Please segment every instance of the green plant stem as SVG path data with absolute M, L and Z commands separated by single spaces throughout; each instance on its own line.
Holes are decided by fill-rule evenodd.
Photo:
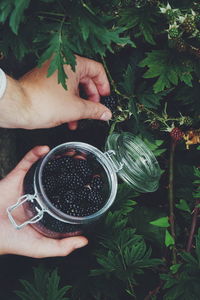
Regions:
M 176 145 L 176 144 L 172 139 L 171 141 L 170 150 L 169 169 L 169 188 L 168 192 L 169 208 L 169 214 L 170 228 L 171 234 L 174 240 L 174 244 L 175 242 L 175 229 L 174 204 L 174 187 L 173 183 L 174 179 L 174 156 Z M 172 247 L 172 263 L 175 264 L 177 263 L 176 250 L 176 248 L 175 243 Z
M 122 97 L 126 99 L 129 99 L 130 97 L 120 92 L 117 87 L 108 69 L 107 65 L 103 56 L 101 56 L 101 58 L 102 62 L 107 74 L 112 87 L 115 93 Z
M 190 231 L 190 232 L 187 245 L 186 251 L 189 252 L 191 251 L 192 245 L 193 240 L 196 227 L 197 223 L 197 218 L 200 210 L 197 206 L 200 202 L 200 200 L 197 200 L 196 203 L 194 210 L 193 215 Z

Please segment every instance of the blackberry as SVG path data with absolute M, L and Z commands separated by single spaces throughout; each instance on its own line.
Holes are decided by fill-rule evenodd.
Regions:
M 175 140 L 175 142 L 181 140 L 183 136 L 183 133 L 180 128 L 175 127 L 175 129 L 174 127 L 170 133 L 170 135 L 174 142 Z
M 76 195 L 75 191 L 71 190 L 69 191 L 67 191 L 63 196 L 63 197 L 62 201 L 66 203 L 71 203 L 75 202 L 77 198 Z
M 77 217 L 83 216 L 84 215 L 84 211 L 83 207 L 75 203 L 73 203 L 75 204 L 72 203 L 68 204 L 68 205 L 64 212 L 69 215 Z
M 98 210 L 99 212 L 100 206 L 98 205 L 94 205 L 89 207 L 88 207 L 84 209 L 84 213 L 86 216 L 89 215 L 96 213 Z
M 182 38 L 178 38 L 176 41 L 175 46 L 179 52 L 184 52 L 188 49 L 188 45 L 187 44 Z
M 92 204 L 90 205 L 93 206 L 93 204 L 100 205 L 104 204 L 103 203 L 103 198 L 101 194 L 97 191 L 90 191 L 90 193 L 88 195 L 88 202 Z
M 117 95 L 111 95 L 109 96 L 102 96 L 100 101 L 102 105 L 103 104 L 104 105 L 112 111 L 110 112 L 114 112 L 116 110 L 118 103 L 119 100 Z
M 178 28 L 174 27 L 173 27 L 168 30 L 168 34 L 171 39 L 177 38 L 179 35 L 180 34 Z
M 80 174 L 84 177 L 88 177 L 92 175 L 92 170 L 88 163 L 88 161 L 83 159 L 75 159 L 74 162 L 74 166 L 75 172 L 76 172 Z
M 154 130 L 158 129 L 160 126 L 159 122 L 156 120 L 154 122 L 153 120 L 150 124 L 151 128 Z
M 183 29 L 186 33 L 191 34 L 194 32 L 195 32 L 196 28 L 196 25 L 194 20 L 193 17 L 189 16 L 184 20 L 184 22 L 182 24 Z
M 79 198 L 80 203 L 82 200 L 82 202 L 86 202 L 88 200 L 88 196 L 90 192 L 90 188 L 86 187 L 82 187 L 84 188 L 76 192 L 76 196 L 78 200 Z
M 101 190 L 103 187 L 103 181 L 101 177 L 99 176 L 94 176 L 91 181 L 90 184 L 91 189 L 94 190 Z
M 68 156 L 64 156 L 64 157 L 57 158 L 51 159 L 53 160 L 48 161 L 44 168 L 44 172 L 55 172 L 65 170 L 72 170 L 73 168 L 73 160 L 72 158 Z
M 57 181 L 56 181 L 54 176 L 47 176 L 46 178 L 46 175 L 43 179 L 43 184 L 44 188 L 47 193 L 51 193 L 56 187 L 57 185 Z
M 66 180 L 64 181 L 63 182 L 64 185 L 65 183 L 68 189 L 69 191 L 69 189 L 76 190 L 78 187 L 78 189 L 84 186 L 85 183 L 83 179 L 79 174 L 75 173 L 70 173 L 66 176 Z

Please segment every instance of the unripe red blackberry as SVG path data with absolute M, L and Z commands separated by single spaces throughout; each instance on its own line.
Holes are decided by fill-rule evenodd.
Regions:
M 160 126 L 159 122 L 157 121 L 153 121 L 152 123 L 151 121 L 151 125 L 150 123 L 151 128 L 155 130 L 159 128 Z
M 175 142 L 181 140 L 183 136 L 183 133 L 181 129 L 177 127 L 175 127 L 175 129 L 174 127 L 170 133 L 170 135 L 174 142 L 175 140 Z

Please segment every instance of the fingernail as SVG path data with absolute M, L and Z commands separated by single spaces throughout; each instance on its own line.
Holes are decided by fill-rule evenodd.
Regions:
M 104 112 L 100 118 L 100 120 L 107 121 L 111 119 L 112 115 L 109 111 L 105 111 L 107 112 Z

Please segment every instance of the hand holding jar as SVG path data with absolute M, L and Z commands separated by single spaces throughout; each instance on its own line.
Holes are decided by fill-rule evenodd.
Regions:
M 25 175 L 34 163 L 43 156 L 48 153 L 49 149 L 47 146 L 38 146 L 28 152 L 18 165 L 2 180 L 0 182 L 0 189 L 1 193 L 0 200 L 0 254 L 11 254 L 22 255 L 37 258 L 60 256 L 65 256 L 67 255 L 76 249 L 85 246 L 88 242 L 86 238 L 81 236 L 58 239 L 60 240 L 48 238 L 41 234 L 30 226 L 26 226 L 20 231 L 15 229 L 11 224 L 6 211 L 8 206 L 13 204 L 23 193 L 23 183 Z M 24 215 L 22 207 L 16 210 L 15 218 L 19 223 L 23 222 Z

